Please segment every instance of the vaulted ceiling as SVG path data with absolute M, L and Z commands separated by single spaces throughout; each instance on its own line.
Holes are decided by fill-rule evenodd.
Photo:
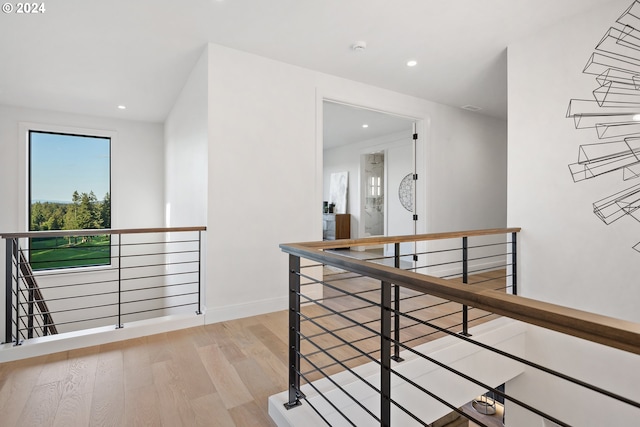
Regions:
M 480 113 L 506 119 L 506 48 L 512 41 L 529 35 L 564 18 L 610 2 L 606 0 L 191 0 L 55 0 L 45 2 L 44 14 L 1 13 L 0 18 L 0 104 L 156 122 L 161 122 L 165 119 L 191 70 L 207 43 L 211 42 L 308 68 L 454 106 L 473 105 L 481 108 Z M 351 48 L 356 41 L 366 41 L 365 51 L 357 52 Z M 418 61 L 415 67 L 405 66 L 409 59 Z M 117 105 L 126 105 L 127 110 L 117 110 Z

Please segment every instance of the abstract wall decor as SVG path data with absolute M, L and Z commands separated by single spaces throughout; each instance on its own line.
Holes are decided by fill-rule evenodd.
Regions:
M 335 213 L 339 213 L 343 214 L 347 212 L 348 177 L 348 172 L 342 172 L 338 173 L 332 173 L 330 177 L 330 189 L 329 202 L 335 204 Z
M 411 173 L 404 177 L 399 185 L 399 192 L 398 190 L 399 199 L 402 205 L 407 211 L 412 212 L 414 211 L 413 197 L 414 189 L 414 183 L 413 174 Z
M 634 1 L 628 9 L 621 15 L 596 46 L 582 73 L 595 76 L 596 86 L 592 93 L 593 99 L 571 99 L 568 107 L 567 118 L 572 118 L 577 129 L 591 129 L 600 142 L 579 146 L 577 162 L 569 165 L 572 178 L 576 182 L 592 179 L 602 175 L 616 173 L 624 183 L 640 178 L 640 1 Z M 626 217 L 640 221 L 640 183 L 593 202 L 593 212 L 607 225 Z M 640 242 L 632 247 L 640 253 Z

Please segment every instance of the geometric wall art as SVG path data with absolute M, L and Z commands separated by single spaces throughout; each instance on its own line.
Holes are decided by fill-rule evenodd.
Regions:
M 599 142 L 581 145 L 578 150 L 577 162 L 569 165 L 569 169 L 574 182 L 593 179 L 605 174 L 617 174 L 622 182 L 627 188 L 614 194 L 609 195 L 593 203 L 593 213 L 607 225 L 624 218 L 640 221 L 640 159 L 640 1 L 634 1 L 628 9 L 621 15 L 596 46 L 582 73 L 594 76 L 595 83 L 591 99 L 570 99 L 566 118 L 572 118 L 576 129 L 589 129 Z M 632 247 L 640 253 L 640 242 Z
M 399 185 L 398 194 L 401 205 L 409 212 L 414 212 L 413 194 L 414 192 L 414 174 L 410 173 L 405 176 L 402 180 Z
M 348 172 L 341 172 L 337 173 L 331 173 L 330 180 L 329 202 L 335 204 L 335 211 L 333 212 L 343 214 L 347 213 L 348 178 Z

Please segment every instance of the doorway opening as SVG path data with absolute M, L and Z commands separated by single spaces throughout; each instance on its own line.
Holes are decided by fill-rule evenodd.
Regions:
M 342 174 L 347 176 L 347 191 L 345 209 L 337 213 L 349 216 L 351 239 L 379 236 L 415 234 L 415 207 L 408 211 L 400 197 L 407 197 L 406 190 L 402 192 L 403 179 L 407 176 L 416 177 L 416 123 L 415 119 L 358 107 L 332 101 L 323 100 L 323 199 L 331 206 L 331 175 Z M 383 245 L 377 247 L 351 248 L 353 255 L 361 257 L 378 256 L 387 252 Z M 415 193 L 413 189 L 410 198 L 415 200 Z
M 385 224 L 384 220 L 385 216 L 385 200 L 384 183 L 385 157 L 384 152 L 374 152 L 376 153 L 364 154 L 364 177 L 365 191 L 363 195 L 364 199 L 364 213 L 363 217 L 364 225 L 364 232 L 365 236 L 381 236 L 385 234 Z

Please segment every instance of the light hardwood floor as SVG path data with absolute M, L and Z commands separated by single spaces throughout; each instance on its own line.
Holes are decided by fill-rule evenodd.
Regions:
M 200 327 L 13 362 L 0 364 L 0 426 L 274 426 L 267 413 L 267 397 L 286 389 L 286 345 L 282 338 L 287 328 L 287 312 L 281 312 Z
M 0 364 L 0 426 L 21 426 L 274 426 L 267 413 L 267 397 L 287 389 L 287 353 L 288 311 L 215 324 L 13 362 Z M 355 309 L 348 314 L 363 323 L 379 317 L 379 308 L 358 308 L 360 303 L 344 298 L 327 298 L 327 305 L 336 309 Z M 349 359 L 348 366 L 354 366 L 369 361 L 364 357 L 354 357 L 353 350 L 341 345 L 331 352 L 338 358 Z M 438 337 L 434 335 L 420 337 L 424 331 L 409 327 L 403 330 L 402 340 L 421 337 L 410 342 L 412 346 Z M 349 322 L 334 315 L 318 318 L 321 325 L 335 329 L 350 326 Z M 340 283 L 354 292 L 375 288 L 376 284 L 367 280 L 359 279 Z M 435 302 L 432 297 L 421 296 L 403 301 L 403 309 L 414 309 Z M 360 328 L 347 328 L 338 333 L 347 339 L 358 340 L 368 335 Z M 357 344 L 366 351 L 375 351 L 379 339 L 364 339 Z M 322 316 L 327 311 L 307 305 L 302 311 L 308 316 Z M 332 365 L 332 361 L 321 353 L 311 357 L 319 365 Z M 341 344 L 334 338 L 322 335 L 315 340 L 329 346 Z M 444 325 L 455 325 L 460 320 L 456 315 L 437 320 Z M 310 334 L 321 332 L 316 325 L 307 325 L 306 332 Z M 376 301 L 376 291 L 361 295 Z M 335 373 L 341 369 L 335 364 L 327 369 Z M 309 372 L 309 378 L 320 378 L 319 372 Z M 313 349 L 303 342 L 304 350 L 312 353 Z M 433 316 L 434 312 L 421 314 L 415 316 Z M 411 296 L 410 292 L 403 292 L 404 297 Z M 375 320 L 370 326 L 377 327 Z

